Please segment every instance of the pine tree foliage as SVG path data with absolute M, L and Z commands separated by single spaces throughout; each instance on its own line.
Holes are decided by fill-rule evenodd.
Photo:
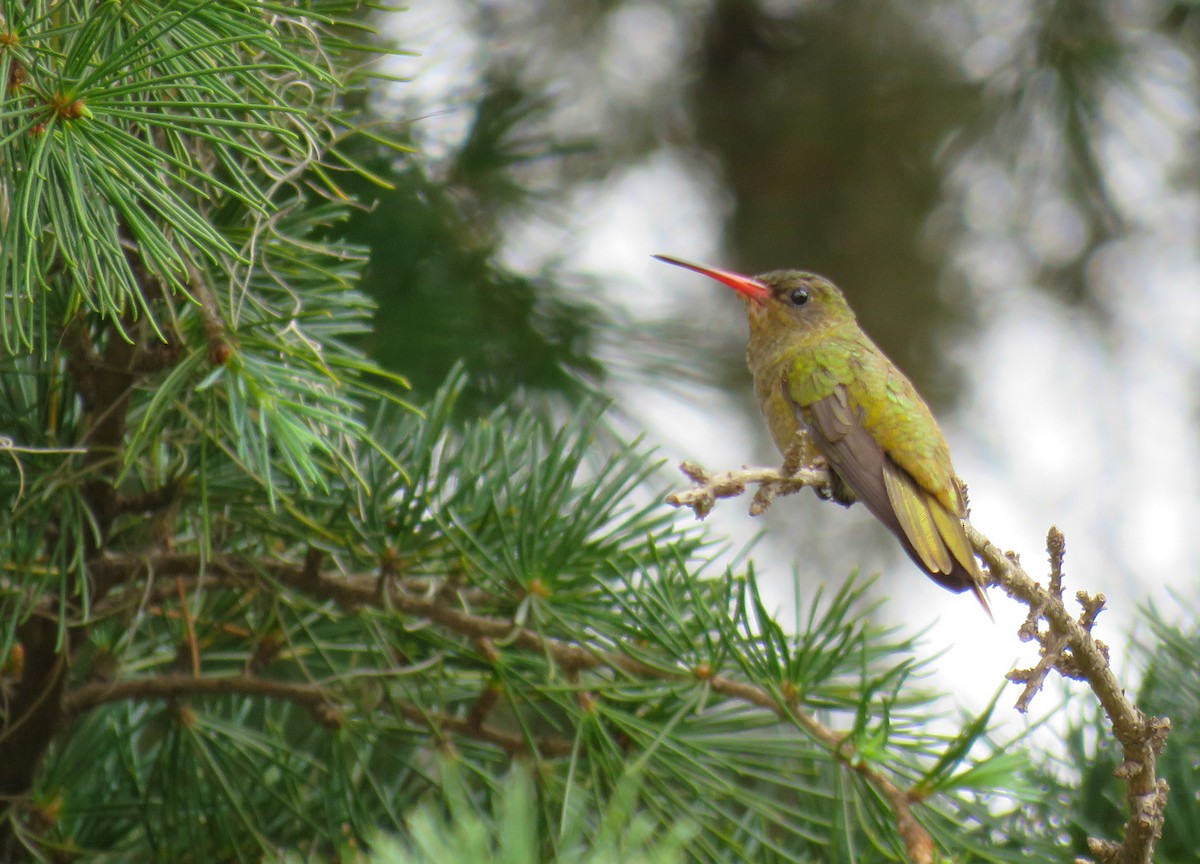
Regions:
M 807 860 L 860 847 L 888 857 L 901 855 L 893 813 L 864 779 L 809 730 L 787 721 L 788 710 L 813 711 L 844 732 L 859 761 L 921 789 L 920 818 L 947 848 L 974 851 L 981 860 L 1031 860 L 1026 850 L 1005 852 L 995 820 L 964 791 L 1011 787 L 1019 766 L 1011 755 L 965 762 L 985 724 L 969 724 L 958 737 L 928 732 L 932 699 L 911 681 L 920 672 L 915 641 L 871 627 L 857 611 L 865 585 L 852 584 L 830 600 L 813 599 L 800 637 L 787 637 L 763 606 L 753 575 L 704 577 L 702 538 L 679 528 L 658 503 L 634 506 L 629 494 L 656 465 L 635 447 L 595 460 L 595 413 L 553 432 L 527 415 L 500 413 L 459 433 L 448 427 L 455 389 L 449 389 L 424 414 L 388 414 L 376 442 L 408 471 L 397 474 L 382 458 L 374 510 L 356 507 L 344 494 L 313 495 L 299 512 L 238 530 L 234 550 L 209 550 L 207 563 L 184 547 L 109 558 L 99 565 L 119 587 L 93 607 L 88 645 L 76 652 L 65 702 L 73 730 L 52 749 L 28 807 L 16 812 L 23 842 L 176 860 L 254 857 L 271 848 L 332 847 L 382 827 L 408 833 L 408 808 L 446 786 L 446 760 L 484 789 L 495 786 L 515 756 L 536 766 L 541 798 L 539 849 L 550 843 L 576 800 L 615 794 L 631 763 L 641 768 L 642 818 L 667 827 L 684 818 L 702 826 L 687 848 L 702 860 Z M 341 540 L 314 554 L 312 523 Z
M 564 274 L 551 262 L 532 275 L 503 267 L 504 247 L 513 225 L 537 211 L 558 222 L 566 202 L 544 190 L 534 191 L 518 180 L 530 166 L 558 163 L 575 146 L 537 130 L 547 124 L 551 104 L 544 95 L 513 80 L 517 71 L 488 70 L 482 91 L 461 111 L 470 113 L 469 132 L 442 160 L 409 160 L 400 165 L 371 141 L 348 142 L 357 157 L 393 184 L 389 191 L 371 188 L 367 179 L 348 178 L 345 188 L 358 191 L 373 206 L 352 216 L 345 230 L 348 237 L 371 248 L 371 259 L 362 281 L 363 289 L 379 302 L 374 329 L 362 342 L 384 367 L 402 372 L 418 394 L 433 393 L 456 364 L 463 365 L 469 382 L 460 403 L 465 413 L 478 415 L 511 398 L 527 398 L 531 394 L 560 394 L 577 399 L 606 372 L 595 357 L 599 329 L 612 329 L 616 322 L 595 300 L 598 293 L 584 276 Z M 571 185 L 552 186 L 562 199 Z M 401 137 L 412 134 L 406 125 L 396 130 Z
M 797 598 L 798 633 L 785 633 L 760 594 L 754 572 L 715 572 L 707 540 L 648 494 L 659 463 L 642 443 L 614 445 L 596 405 L 557 425 L 510 405 L 465 426 L 452 422 L 461 374 L 418 411 L 351 341 L 368 328 L 372 305 L 353 288 L 363 255 L 326 239 L 345 212 L 337 172 L 354 169 L 337 145 L 355 125 L 339 106 L 364 82 L 351 2 L 0 2 L 0 273 L 4 287 L 0 423 L 6 435 L 0 519 L 0 856 L 6 860 L 322 860 L 368 846 L 382 831 L 402 838 L 378 853 L 404 860 L 458 860 L 493 848 L 497 860 L 645 860 L 902 861 L 910 816 L 957 860 L 1043 861 L 1050 853 L 995 803 L 1021 800 L 1021 757 L 987 737 L 988 718 L 942 718 L 919 680 L 931 663 L 917 638 L 870 624 L 866 580 Z M 529 779 L 508 780 L 518 762 Z

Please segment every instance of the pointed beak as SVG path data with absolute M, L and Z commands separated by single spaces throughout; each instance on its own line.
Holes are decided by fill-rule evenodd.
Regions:
M 728 286 L 749 300 L 762 301 L 772 295 L 769 288 L 760 282 L 750 277 L 731 272 L 692 263 L 668 256 L 656 254 L 651 257 L 669 264 L 691 270 L 716 280 Z

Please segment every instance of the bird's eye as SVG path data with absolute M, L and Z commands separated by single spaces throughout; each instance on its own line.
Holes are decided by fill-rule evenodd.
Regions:
M 790 291 L 787 295 L 787 299 L 795 306 L 803 306 L 809 301 L 809 293 L 807 289 L 803 288 L 797 288 Z

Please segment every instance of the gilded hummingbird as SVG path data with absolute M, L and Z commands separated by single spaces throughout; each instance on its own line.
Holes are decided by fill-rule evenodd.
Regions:
M 750 333 L 746 360 L 754 380 L 756 397 L 773 439 L 791 470 L 822 457 L 832 476 L 831 496 L 846 506 L 858 500 L 898 538 L 908 555 L 938 584 L 956 593 L 970 589 L 990 614 L 983 580 L 965 532 L 966 501 L 942 433 L 929 408 L 908 379 L 861 329 L 841 290 L 822 276 L 795 270 L 781 270 L 750 277 L 655 254 L 659 260 L 706 275 L 736 290 L 746 305 Z

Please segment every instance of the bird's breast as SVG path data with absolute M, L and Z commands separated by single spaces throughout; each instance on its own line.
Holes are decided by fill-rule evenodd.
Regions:
M 786 392 L 786 376 L 781 369 L 772 374 L 754 374 L 755 397 L 771 436 L 781 454 L 785 453 L 801 426 L 797 412 Z
M 828 339 L 812 333 L 783 332 L 758 335 L 750 340 L 746 361 L 754 379 L 756 399 L 777 448 L 786 455 L 801 436 L 806 440 L 799 452 L 802 465 L 814 464 L 822 455 L 808 427 L 807 408 L 852 380 L 861 361 L 861 348 L 855 340 Z
M 747 355 L 748 365 L 752 375 L 756 400 L 771 437 L 781 455 L 797 459 L 799 465 L 807 467 L 816 464 L 820 455 L 802 418 L 802 413 L 792 397 L 789 375 L 795 374 L 794 351 L 780 350 L 764 350 L 764 345 L 752 343 Z

